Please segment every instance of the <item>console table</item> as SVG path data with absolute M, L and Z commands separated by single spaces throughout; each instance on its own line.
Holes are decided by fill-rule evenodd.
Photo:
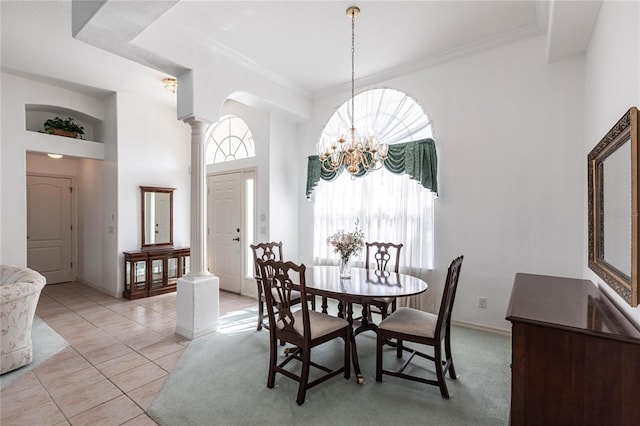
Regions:
M 640 420 L 640 333 L 591 281 L 576 279 L 517 273 L 515 279 L 506 319 L 512 322 L 512 379 L 510 420 L 512 425 L 636 425 Z
M 177 279 L 190 271 L 190 247 L 183 247 L 177 248 L 171 247 L 169 248 L 161 248 L 124 252 L 125 270 L 125 286 L 123 297 L 134 299 L 176 291 Z

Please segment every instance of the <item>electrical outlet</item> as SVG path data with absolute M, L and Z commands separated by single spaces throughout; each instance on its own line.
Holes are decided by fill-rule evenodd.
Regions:
M 478 307 L 481 308 L 486 309 L 487 305 L 487 299 L 484 297 L 479 297 L 478 302 Z

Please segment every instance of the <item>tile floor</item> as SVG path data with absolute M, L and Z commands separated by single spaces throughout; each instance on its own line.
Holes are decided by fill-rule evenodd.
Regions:
M 35 313 L 71 345 L 4 388 L 0 395 L 0 422 L 3 426 L 16 425 L 156 425 L 145 412 L 188 344 L 188 340 L 174 333 L 176 322 L 176 293 L 135 300 L 116 299 L 79 283 L 72 282 L 45 286 Z M 219 315 L 257 305 L 256 300 L 221 291 Z

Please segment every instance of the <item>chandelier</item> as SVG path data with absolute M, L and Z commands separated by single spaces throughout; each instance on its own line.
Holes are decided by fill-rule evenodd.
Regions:
M 174 78 L 166 78 L 162 80 L 165 88 L 166 89 L 170 92 L 174 94 L 176 93 L 177 89 L 177 80 Z
M 344 168 L 353 176 L 378 169 L 382 166 L 388 155 L 388 144 L 379 143 L 374 134 L 366 135 L 357 132 L 354 122 L 355 74 L 355 18 L 360 14 L 360 9 L 354 5 L 346 9 L 347 16 L 351 18 L 351 103 L 350 128 L 347 136 L 343 130 L 339 135 L 328 138 L 323 137 L 318 145 L 319 158 L 324 172 L 336 172 Z

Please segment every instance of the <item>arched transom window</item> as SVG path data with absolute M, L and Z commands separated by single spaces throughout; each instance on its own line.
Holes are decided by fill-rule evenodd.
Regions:
M 210 126 L 207 132 L 206 139 L 206 164 L 212 164 L 252 157 L 255 157 L 255 147 L 252 134 L 247 124 L 240 117 L 230 115 L 224 117 L 218 122 Z
M 360 135 L 366 136 L 372 134 L 376 136 L 379 142 L 391 144 L 414 141 L 433 137 L 430 120 L 421 107 L 415 100 L 406 94 L 397 90 L 385 88 L 368 90 L 355 96 L 354 101 L 355 118 L 354 123 Z M 342 133 L 351 127 L 351 103 L 349 99 L 336 110 L 323 129 L 321 138 L 329 138 Z

